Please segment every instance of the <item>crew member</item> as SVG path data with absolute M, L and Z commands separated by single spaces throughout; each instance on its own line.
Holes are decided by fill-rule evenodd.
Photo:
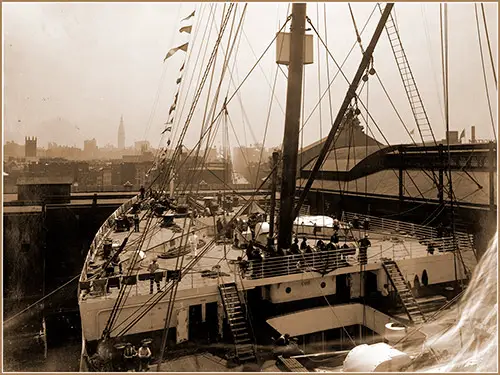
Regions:
M 304 251 L 307 250 L 308 246 L 307 242 L 307 238 L 305 237 L 304 236 L 300 246 L 300 250 Z
M 222 237 L 223 231 L 224 226 L 220 218 L 218 218 L 216 223 L 217 229 L 217 236 L 219 240 Z
M 333 221 L 333 228 L 335 231 L 335 232 L 339 230 L 340 229 L 339 220 L 335 218 Z
M 194 255 L 197 256 L 197 249 L 198 241 L 198 237 L 194 231 L 192 231 L 191 234 L 190 238 L 189 236 L 189 241 L 192 253 L 193 251 L 194 253 Z
M 159 265 L 157 263 L 157 259 L 153 259 L 151 264 L 148 266 L 148 270 L 150 273 L 150 294 L 153 294 L 153 289 L 154 289 L 153 285 L 155 281 L 156 282 L 157 288 L 157 292 L 160 292 L 160 281 L 155 278 L 155 272 L 159 269 Z
M 433 245 L 430 243 L 428 243 L 427 248 L 427 252 L 429 255 L 433 255 L 435 250 L 434 249 Z
M 137 213 L 134 216 L 133 221 L 134 219 L 134 230 L 135 232 L 139 232 L 139 217 Z
M 299 247 L 298 243 L 299 241 L 297 237 L 294 238 L 294 242 L 295 243 L 291 244 L 290 250 L 291 254 L 300 254 Z
M 144 186 L 141 186 L 140 189 L 140 198 L 142 201 L 145 197 L 145 190 Z
M 150 349 L 146 341 L 143 341 L 143 342 L 141 346 L 138 351 L 138 355 L 140 362 L 140 366 L 139 370 L 142 371 L 148 371 L 151 358 L 152 354 Z
M 118 253 L 116 253 L 113 257 L 111 263 L 113 267 L 113 268 L 118 266 L 119 270 L 119 274 L 123 273 L 122 272 L 122 265 L 120 261 L 120 257 Z
M 124 351 L 124 359 L 126 367 L 128 371 L 134 371 L 136 367 L 135 363 L 136 363 L 137 356 L 137 352 L 135 348 L 131 343 L 127 343 L 125 348 Z
M 317 242 L 316 246 L 318 250 L 322 251 L 325 250 L 325 244 L 320 238 Z
M 359 229 L 359 217 L 356 215 L 355 215 L 352 222 L 353 226 L 355 229 Z
M 286 334 L 283 335 L 283 334 L 276 340 L 275 345 L 282 346 L 286 346 L 290 344 L 290 336 L 287 332 Z
M 331 238 L 331 240 L 334 244 L 338 244 L 339 242 L 339 236 L 337 231 L 335 231 Z
M 363 239 L 362 238 L 360 242 L 359 253 L 359 260 L 360 264 L 367 264 L 367 250 L 371 245 L 371 243 L 368 238 L 368 235 L 365 235 Z

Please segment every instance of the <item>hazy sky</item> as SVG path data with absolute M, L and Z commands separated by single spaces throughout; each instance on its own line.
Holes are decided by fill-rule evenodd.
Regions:
M 201 68 L 205 66 L 215 38 L 215 28 L 209 38 L 201 39 L 211 10 L 216 13 L 216 24 L 220 24 L 223 4 L 173 3 L 3 3 L 4 66 L 4 134 L 6 140 L 23 141 L 25 135 L 38 136 L 42 147 L 49 141 L 82 147 L 84 139 L 97 138 L 99 147 L 109 143 L 116 145 L 120 115 L 124 117 L 127 145 L 145 138 L 157 146 L 174 96 L 179 69 L 186 55 L 181 51 L 163 63 L 163 58 L 169 49 L 190 40 L 188 34 L 179 34 L 180 20 L 196 9 L 186 78 L 182 87 L 180 109 L 184 100 L 192 97 Z M 451 128 L 460 131 L 465 128 L 469 140 L 471 125 L 476 125 L 477 138 L 492 138 L 493 134 L 485 92 L 473 4 L 449 4 L 450 104 Z M 400 35 L 437 138 L 444 138 L 444 129 L 438 4 L 400 3 L 395 6 Z M 241 102 L 236 98 L 229 104 L 229 114 L 240 143 L 261 142 L 268 122 L 266 146 L 280 145 L 283 134 L 286 81 L 281 71 L 277 73 L 275 95 L 268 120 L 271 89 L 276 72 L 274 45 L 241 89 Z M 257 60 L 252 51 L 259 57 L 286 18 L 288 3 L 250 3 L 246 12 L 242 36 L 229 65 L 234 80 L 239 83 Z M 338 63 L 343 61 L 356 38 L 347 3 L 310 3 L 307 10 L 310 19 L 325 40 L 324 14 L 326 9 L 328 48 Z M 414 129 L 410 109 L 387 37 L 384 32 L 374 54 L 375 68 L 407 126 Z M 374 75 L 360 95 L 390 143 L 409 142 L 408 137 Z M 327 85 L 325 50 L 314 36 L 315 63 L 305 68 L 304 114 L 307 118 L 318 101 L 320 85 L 323 92 Z M 330 108 L 327 95 L 322 102 L 321 115 L 317 109 L 303 131 L 304 146 L 326 135 L 330 124 Z M 485 7 L 492 50 L 497 65 L 497 3 L 486 3 Z M 497 109 L 496 93 L 479 7 L 479 13 L 488 83 L 495 122 Z M 347 89 L 346 80 L 339 74 L 332 87 L 332 112 L 334 117 Z M 353 3 L 351 7 L 360 30 L 373 10 L 375 3 Z M 186 144 L 191 145 L 197 140 L 205 104 L 202 100 L 193 120 Z M 356 46 L 346 63 L 344 73 L 351 81 L 361 59 L 360 47 Z M 377 9 L 362 36 L 363 47 L 367 46 L 380 15 Z M 222 89 L 222 97 L 235 91 L 226 77 Z M 197 54 L 203 54 L 206 43 L 209 49 L 203 63 L 194 64 Z M 338 71 L 330 58 L 329 63 L 330 79 Z M 238 145 L 233 130 L 229 128 L 231 147 Z M 188 99 L 180 120 L 185 120 L 190 103 Z M 188 78 L 194 71 L 195 77 L 188 93 Z M 211 98 L 219 78 L 214 75 Z M 219 68 L 224 57 L 221 53 L 216 60 Z M 241 15 L 244 6 L 240 3 L 236 14 Z M 247 121 L 242 114 L 241 103 L 245 109 Z M 375 131 L 376 138 L 383 141 L 379 132 Z M 202 99 L 206 97 L 207 84 Z

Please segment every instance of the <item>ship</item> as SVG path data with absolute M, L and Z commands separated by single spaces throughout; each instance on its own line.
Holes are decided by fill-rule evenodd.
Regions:
M 221 110 L 201 127 L 200 140 L 192 150 L 184 151 L 183 142 L 195 103 L 174 142 L 169 140 L 152 167 L 156 174 L 150 184 L 116 210 L 99 229 L 89 249 L 79 281 L 78 297 L 82 328 L 81 371 L 130 371 L 135 362 L 123 360 L 126 347 L 147 345 L 152 353 L 146 371 L 321 371 L 322 366 L 350 371 L 397 371 L 408 369 L 414 358 L 433 357 L 436 353 L 424 349 L 423 344 L 429 334 L 425 329 L 441 312 L 454 305 L 467 286 L 476 263 L 473 235 L 450 228 L 422 225 L 345 210 L 340 215 L 312 214 L 305 204 L 307 194 L 338 134 L 361 113 L 355 104 L 360 82 L 370 79 L 374 72 L 372 54 L 385 29 L 393 46 L 400 46 L 401 40 L 392 14 L 393 2 L 380 6 L 380 18 L 313 168 L 299 194 L 296 184 L 303 65 L 307 63 L 305 35 L 307 26 L 306 4 L 294 3 L 289 17 L 276 35 L 276 42 L 288 38 L 289 56 L 276 58 L 288 60 L 288 84 L 285 129 L 282 148 L 274 153 L 269 173 L 249 195 L 241 196 L 228 183 L 222 191 L 203 192 L 199 172 L 206 168 L 202 143 L 211 138 L 212 126 L 227 114 L 228 97 L 224 101 Z M 228 3 L 212 51 L 218 50 L 236 4 Z M 418 127 L 424 147 L 435 141 L 431 128 L 423 125 Z M 200 91 L 213 66 L 211 58 L 198 87 Z M 394 50 L 397 61 L 407 61 L 402 48 Z M 164 134 L 172 132 L 170 119 Z M 361 357 L 365 367 L 356 367 Z M 172 49 L 167 57 L 183 48 Z M 291 23 L 290 33 L 282 32 Z

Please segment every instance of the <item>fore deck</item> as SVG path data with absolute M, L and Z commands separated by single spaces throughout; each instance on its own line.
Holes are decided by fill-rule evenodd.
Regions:
M 113 225 L 114 218 L 127 213 L 137 201 L 136 196 L 116 211 L 103 226 L 97 235 L 87 257 L 80 281 L 80 303 L 86 303 L 116 298 L 122 285 L 131 285 L 130 295 L 150 295 L 151 275 L 148 268 L 153 259 L 157 259 L 158 269 L 154 275 L 162 289 L 176 276 L 175 271 L 193 260 L 196 255 L 203 250 L 204 254 L 181 279 L 178 285 L 178 291 L 202 290 L 208 288 L 215 292 L 220 280 L 237 282 L 249 287 L 266 284 L 263 279 L 267 279 L 271 285 L 277 277 L 297 274 L 322 275 L 329 273 L 343 273 L 352 272 L 354 266 L 359 268 L 359 250 L 354 242 L 341 238 L 339 245 L 346 243 L 349 248 L 326 251 L 320 251 L 314 245 L 319 238 L 328 241 L 331 231 L 326 228 L 312 237 L 311 228 L 306 225 L 298 225 L 294 228 L 297 236 L 307 236 L 313 252 L 299 255 L 271 256 L 264 255 L 262 261 L 250 260 L 244 267 L 240 267 L 240 260 L 246 258 L 244 249 L 235 248 L 231 243 L 216 243 L 205 249 L 206 245 L 214 239 L 214 230 L 216 218 L 212 216 L 200 217 L 191 222 L 187 217 L 175 218 L 171 227 L 162 227 L 162 218 L 149 216 L 147 210 L 140 210 L 139 217 L 144 217 L 139 224 L 139 232 L 135 232 L 133 226 L 128 231 L 116 232 Z M 448 237 L 438 238 L 431 228 L 390 220 L 371 217 L 371 225 L 370 229 L 360 228 L 350 230 L 356 239 L 368 234 L 372 245 L 367 249 L 367 269 L 381 268 L 382 259 L 404 260 L 443 256 L 452 250 L 452 243 Z M 112 275 L 105 275 L 103 267 L 107 261 L 102 255 L 102 244 L 105 239 L 112 240 L 114 252 L 128 236 L 128 241 L 120 255 L 121 271 L 115 266 Z M 125 276 L 133 257 L 139 251 L 131 275 Z M 434 254 L 430 256 L 427 245 L 430 240 L 436 248 Z M 227 221 L 242 207 L 236 207 L 232 213 L 225 217 Z M 155 294 L 157 290 L 156 280 L 153 284 Z M 346 214 L 347 219 L 352 219 L 352 215 Z M 147 234 L 143 237 L 147 226 Z
M 320 251 L 314 246 L 319 238 L 328 241 L 333 230 L 329 227 L 319 228 L 304 224 L 294 226 L 295 235 L 307 238 L 312 251 L 299 254 L 278 256 L 264 253 L 262 260 L 247 260 L 246 251 L 235 247 L 230 240 L 226 243 L 214 241 L 217 216 L 206 216 L 191 220 L 189 215 L 174 218 L 169 226 L 161 225 L 164 218 L 151 216 L 147 209 L 140 210 L 139 232 L 134 232 L 133 224 L 128 231 L 116 232 L 114 222 L 117 217 L 128 214 L 138 199 L 134 197 L 120 208 L 103 224 L 90 248 L 79 283 L 79 300 L 84 338 L 94 340 L 100 337 L 123 289 L 127 296 L 120 308 L 120 314 L 115 325 L 117 333 L 127 327 L 123 332 L 138 333 L 163 329 L 168 304 L 168 296 L 181 272 L 174 303 L 176 312 L 170 321 L 171 326 L 183 330 L 185 309 L 189 306 L 215 304 L 221 309 L 219 285 L 226 283 L 236 283 L 241 291 L 268 286 L 270 303 L 278 303 L 336 293 L 336 277 L 368 271 L 376 273 L 379 286 L 387 282 L 382 263 L 388 259 L 397 261 L 405 279 L 411 281 L 425 270 L 429 275 L 429 284 L 448 282 L 456 278 L 453 249 L 451 238 L 422 235 L 420 227 L 405 228 L 406 223 L 398 222 L 395 228 L 392 221 L 379 222 L 372 216 L 370 228 L 352 228 L 349 220 L 343 219 L 340 227 L 349 228 L 350 235 L 341 236 L 339 245 L 347 244 L 347 248 Z M 103 245 L 106 239 L 112 242 L 113 253 L 117 251 L 127 236 L 129 240 L 120 255 L 121 273 L 118 266 L 113 267 L 110 275 L 103 266 L 109 263 L 110 257 L 103 254 Z M 355 241 L 367 233 L 372 244 L 367 251 L 367 263 L 361 269 L 359 261 L 360 252 Z M 155 258 L 159 267 L 153 275 L 147 268 Z M 242 207 L 235 207 L 232 213 L 225 216 L 228 222 Z M 428 242 L 436 248 L 432 255 L 427 251 Z M 458 266 L 458 277 L 463 279 L 464 271 Z M 145 314 L 149 315 L 136 323 L 131 323 Z

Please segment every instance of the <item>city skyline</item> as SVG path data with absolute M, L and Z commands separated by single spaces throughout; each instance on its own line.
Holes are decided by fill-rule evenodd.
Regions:
M 3 14 L 5 35 L 5 97 L 4 140 L 22 141 L 25 135 L 37 136 L 40 144 L 46 144 L 50 134 L 58 144 L 80 144 L 98 134 L 100 144 L 115 144 L 117 126 L 123 113 L 128 139 L 147 140 L 155 147 L 163 146 L 159 140 L 175 90 L 176 73 L 182 62 L 179 53 L 163 63 L 164 54 L 173 46 L 189 37 L 178 33 L 181 17 L 196 8 L 194 29 L 204 22 L 202 8 L 210 6 L 195 3 L 131 4 L 26 3 L 5 5 Z M 476 125 L 478 139 L 493 139 L 484 88 L 475 29 L 473 4 L 449 4 L 450 42 L 450 129 L 461 131 Z M 444 138 L 443 106 L 440 71 L 438 4 L 397 4 L 395 8 L 403 42 L 437 138 Z M 246 107 L 247 120 L 235 100 L 228 106 L 236 130 L 228 132 L 231 145 L 261 143 L 268 123 L 266 146 L 280 144 L 283 132 L 286 82 L 282 74 L 278 74 L 273 108 L 269 107 L 270 87 L 277 72 L 273 47 L 241 89 L 242 102 Z M 270 41 L 287 14 L 287 4 L 251 4 L 248 8 L 238 60 L 238 68 L 233 73 L 239 83 Z M 326 51 L 315 51 L 315 62 L 305 68 L 304 118 L 313 114 L 303 135 L 304 145 L 311 144 L 327 134 L 329 118 L 328 98 L 323 101 L 322 118 L 313 109 L 318 100 L 318 90 L 324 91 L 327 84 L 317 85 L 318 74 L 326 81 Z M 410 128 L 415 127 L 388 42 L 383 37 L 375 51 L 375 66 L 401 115 Z M 347 4 L 333 3 L 324 5 L 333 26 L 328 31 L 329 48 L 336 59 L 341 62 L 356 39 Z M 378 84 L 374 80 L 370 88 L 370 111 L 390 143 L 405 143 L 408 137 Z M 497 4 L 484 4 L 494 58 L 497 48 L 495 13 Z M 373 4 L 352 4 L 359 28 L 368 19 Z M 360 58 L 359 46 L 355 47 L 343 70 L 351 78 Z M 346 85 L 339 79 L 332 93 L 332 112 L 336 114 L 337 104 L 345 93 Z M 309 15 L 324 35 L 324 22 L 315 15 L 324 8 L 322 4 L 309 6 Z M 362 37 L 365 46 L 377 17 L 373 17 Z M 187 144 L 194 145 L 199 134 L 193 130 L 187 134 Z M 192 45 L 193 60 L 201 44 L 198 38 Z M 193 121 L 201 122 L 203 114 L 198 110 Z M 335 64 L 330 60 L 330 76 L 335 75 Z M 181 96 L 188 109 L 191 98 Z M 196 75 L 193 66 L 185 74 Z M 182 118 L 173 125 L 180 127 L 184 123 Z M 222 9 L 213 5 L 213 11 L 218 14 Z M 495 115 L 497 102 L 490 103 Z M 488 74 L 491 91 L 494 87 Z M 37 64 L 30 63 L 36 55 Z M 320 44 L 314 35 L 314 44 Z M 373 121 L 370 128 L 376 132 Z M 375 138 L 384 141 L 378 133 Z

